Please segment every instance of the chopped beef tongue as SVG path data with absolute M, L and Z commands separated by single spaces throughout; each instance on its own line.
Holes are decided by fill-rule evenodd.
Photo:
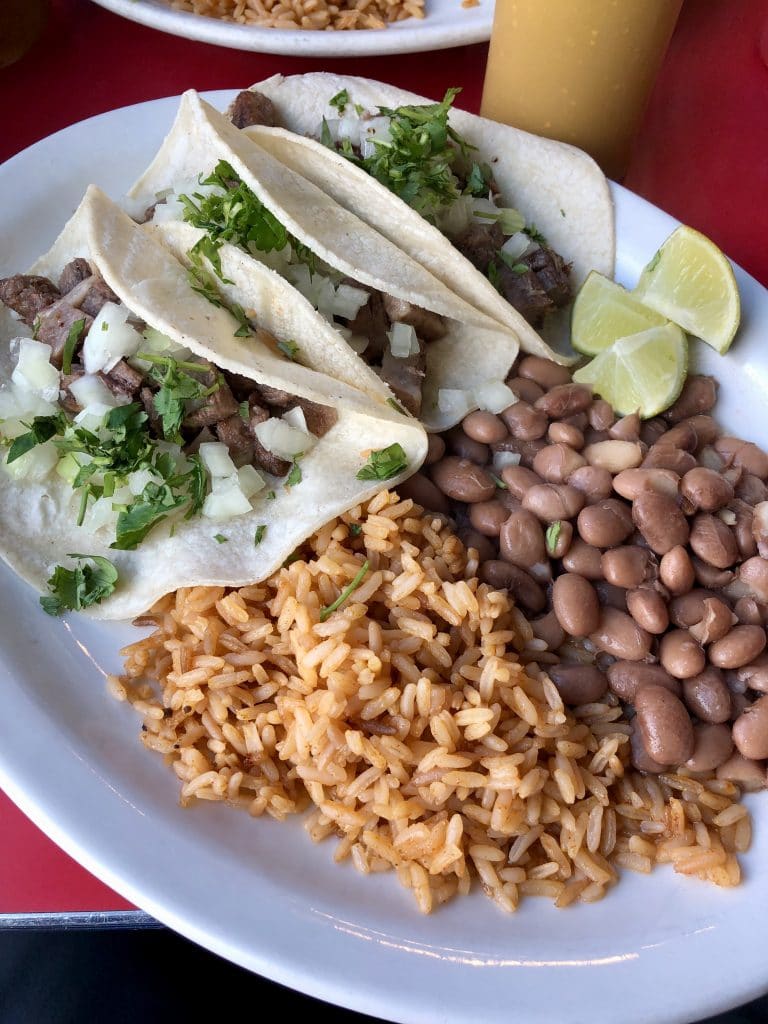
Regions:
M 443 317 L 433 312 L 426 310 L 411 303 L 385 293 L 383 297 L 383 306 L 391 322 L 400 322 L 413 326 L 421 340 L 434 341 L 444 337 L 447 331 Z
M 32 328 L 38 315 L 61 297 L 59 291 L 49 279 L 40 276 L 19 274 L 5 279 L 0 279 L 0 300 L 19 315 L 23 322 Z
M 253 125 L 262 125 L 273 127 L 277 124 L 274 106 L 269 98 L 257 92 L 247 90 L 239 93 L 233 102 L 229 111 L 231 120 L 235 127 L 241 129 Z
M 405 358 L 394 358 L 388 345 L 385 349 L 379 374 L 390 387 L 399 402 L 416 417 L 420 416 L 422 400 L 422 389 L 425 375 L 426 363 L 425 344 L 419 339 L 419 354 Z
M 67 412 L 73 415 L 81 411 L 81 407 L 69 390 L 70 384 L 84 375 L 85 371 L 82 365 L 73 363 L 70 374 L 62 374 L 60 380 L 61 395 L 60 402 L 61 407 Z
M 81 309 L 92 317 L 96 317 L 106 302 L 119 303 L 120 299 L 118 297 L 101 277 L 93 277 L 91 285 L 82 300 L 79 304 Z
M 51 307 L 40 314 L 37 336 L 39 341 L 51 346 L 51 363 L 61 370 L 64 348 L 72 325 L 83 319 L 84 324 L 77 347 L 79 346 L 93 322 L 93 318 L 82 311 L 60 300 Z
M 265 405 L 276 410 L 281 413 L 297 407 L 303 411 L 308 431 L 316 437 L 322 437 L 334 426 L 338 419 L 338 415 L 333 408 L 293 395 L 286 391 L 262 384 L 255 386 L 251 380 L 250 385 L 250 393 L 256 393 Z
M 135 399 L 139 393 L 143 383 L 143 374 L 121 359 L 109 372 L 100 375 L 109 389 L 117 397 Z
M 454 246 L 479 270 L 485 275 L 489 264 L 498 258 L 499 251 L 504 243 L 504 235 L 498 221 L 482 223 L 473 223 L 463 232 L 453 240 Z
M 83 258 L 78 257 L 70 261 L 64 268 L 60 276 L 59 283 L 59 289 L 63 296 L 71 291 L 74 287 L 83 281 L 93 276 L 93 272 L 88 261 Z
M 536 275 L 539 286 L 545 291 L 549 299 L 559 308 L 568 304 L 572 297 L 570 278 L 571 265 L 565 262 L 559 254 L 546 245 L 542 245 L 523 259 L 530 267 L 532 272 Z
M 370 297 L 367 303 L 361 307 L 353 320 L 348 321 L 348 327 L 354 334 L 358 334 L 368 339 L 368 344 L 362 354 L 362 358 L 369 364 L 375 364 L 381 359 L 384 352 L 388 347 L 387 333 L 390 327 L 390 321 L 384 306 L 384 297 L 379 291 L 364 289 L 370 291 Z M 365 288 L 351 278 L 344 282 L 359 288 Z
M 520 274 L 503 264 L 498 268 L 500 289 L 505 298 L 514 306 L 533 327 L 540 327 L 548 313 L 567 304 L 571 297 L 569 277 L 570 265 L 565 263 L 559 255 L 547 247 L 541 247 L 520 260 L 531 268 L 525 273 Z
M 256 436 L 254 427 L 270 418 L 270 414 L 268 409 L 251 400 L 251 404 L 249 424 L 253 437 L 253 446 L 254 450 L 253 459 L 254 464 L 266 472 L 279 477 L 286 476 L 291 467 L 291 463 L 281 458 L 264 447 Z
M 153 391 L 148 387 L 142 386 L 139 393 L 140 400 L 147 415 L 149 424 L 152 431 L 156 436 L 161 437 L 163 436 L 161 417 L 158 415 L 155 404 Z
M 255 450 L 254 438 L 247 424 L 239 413 L 218 422 L 215 428 L 218 440 L 226 445 L 233 462 L 239 467 L 253 462 Z
M 212 426 L 222 420 L 234 415 L 238 412 L 238 403 L 223 378 L 219 383 L 219 387 L 202 401 L 201 405 L 187 414 L 183 422 L 184 429 L 197 429 L 207 426 Z M 215 374 L 211 373 L 212 378 L 208 386 L 212 386 L 215 381 Z

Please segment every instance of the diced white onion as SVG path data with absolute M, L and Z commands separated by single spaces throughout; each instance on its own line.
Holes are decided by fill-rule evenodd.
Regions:
M 101 497 L 89 505 L 88 511 L 83 525 L 90 530 L 95 531 L 105 526 L 109 525 L 110 527 L 114 525 L 117 515 L 113 508 L 114 501 L 114 497 L 105 498 Z
M 309 433 L 304 412 L 298 405 L 283 414 L 282 419 L 297 429 L 305 433 Z
M 43 444 L 34 447 L 9 465 L 4 460 L 4 467 L 9 476 L 16 480 L 25 480 L 31 482 L 42 482 L 57 464 L 59 457 L 59 453 L 52 441 L 48 441 Z
M 238 469 L 237 474 L 238 486 L 248 500 L 255 494 L 264 489 L 266 482 L 265 478 L 251 465 L 246 465 Z
M 499 210 L 492 200 L 485 198 L 474 198 L 471 203 L 473 216 L 482 223 L 491 223 L 491 219 L 486 215 L 491 214 L 495 220 L 498 215 Z
M 309 268 L 306 264 L 301 263 L 288 266 L 285 270 L 285 276 L 294 287 L 309 299 L 312 287 L 312 279 Z
M 142 494 L 148 483 L 159 483 L 163 481 L 149 469 L 142 469 L 131 473 L 128 477 L 128 486 L 132 496 L 138 496 Z
M 86 374 L 73 381 L 69 386 L 69 391 L 83 410 L 91 406 L 99 405 L 109 408 L 114 408 L 121 404 L 119 400 L 110 390 L 101 378 L 93 374 Z
M 283 419 L 271 418 L 256 425 L 254 429 L 259 442 L 271 452 L 284 459 L 291 460 L 298 454 L 306 452 L 313 444 L 315 440 L 312 435 L 291 425 Z
M 199 445 L 199 454 L 204 467 L 212 478 L 223 478 L 236 476 L 236 468 L 230 456 L 227 446 L 221 442 L 206 442 Z
M 362 306 L 369 300 L 369 293 L 362 289 L 343 283 L 336 288 L 332 304 L 332 310 L 335 315 L 350 320 L 354 319 Z
M 60 458 L 56 466 L 56 473 L 69 484 L 72 485 L 83 464 L 87 464 L 92 460 L 91 456 L 84 453 L 68 453 Z
M 455 237 L 463 233 L 471 223 L 473 211 L 471 196 L 462 196 L 452 203 L 439 217 L 439 226 L 441 231 L 449 237 Z
M 19 342 L 18 361 L 12 375 L 12 381 L 19 389 L 28 391 L 48 401 L 57 400 L 60 384 L 60 372 L 50 363 L 51 346 L 28 338 L 20 338 Z
M 17 417 L 28 419 L 35 416 L 52 415 L 56 412 L 58 407 L 56 401 L 48 401 L 35 393 L 21 388 L 12 383 L 0 391 L 0 421 L 6 420 Z
M 416 332 L 413 326 L 398 322 L 394 322 L 390 331 L 386 333 L 389 340 L 391 352 L 393 357 L 402 359 L 418 354 L 419 348 Z
M 83 356 L 86 372 L 90 374 L 103 370 L 109 372 L 122 357 L 134 355 L 140 348 L 144 339 L 136 329 L 126 322 L 130 312 L 125 306 L 107 301 L 95 319 L 85 339 L 83 347 Z
M 327 276 L 320 274 L 315 274 L 312 279 L 312 286 L 310 292 L 310 300 L 320 314 L 329 320 L 333 319 L 334 314 L 335 288 L 333 283 Z
M 249 499 L 239 487 L 237 475 L 233 475 L 229 480 L 216 481 L 215 489 L 205 498 L 202 510 L 202 516 L 212 519 L 229 519 L 252 511 L 252 507 Z
M 493 457 L 493 467 L 498 475 L 505 467 L 519 465 L 521 460 L 521 454 L 515 452 L 505 451 L 496 451 Z
M 500 250 L 513 260 L 518 260 L 525 254 L 531 246 L 531 239 L 522 230 L 507 238 Z
M 509 387 L 501 381 L 488 381 L 474 388 L 474 395 L 479 409 L 497 414 L 520 400 Z
M 457 420 L 462 418 L 475 407 L 470 393 L 460 389 L 438 389 L 438 407 L 441 412 Z
M 95 432 L 103 425 L 104 419 L 114 406 L 106 405 L 100 402 L 95 402 L 88 405 L 79 412 L 75 417 L 75 422 L 86 429 Z
M 184 206 L 174 194 L 168 196 L 164 202 L 159 202 L 155 207 L 152 218 L 152 222 L 156 224 L 161 224 L 174 221 L 184 221 Z

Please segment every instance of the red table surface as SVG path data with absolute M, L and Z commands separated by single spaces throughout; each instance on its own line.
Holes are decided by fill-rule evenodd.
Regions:
M 759 55 L 759 42 L 765 36 L 768 53 L 768 0 L 687 0 L 644 120 L 625 185 L 713 238 L 726 252 L 762 282 L 768 285 L 768 68 Z M 478 110 L 487 49 L 483 44 L 439 52 L 395 57 L 321 60 L 245 53 L 175 38 L 118 18 L 85 0 L 52 0 L 51 18 L 40 40 L 21 62 L 0 71 L 0 161 L 40 139 L 78 120 L 121 106 L 178 93 L 191 86 L 200 90 L 241 87 L 280 71 L 287 74 L 323 69 L 375 77 L 437 98 L 451 85 L 463 86 L 459 105 Z M 118 910 L 130 905 L 66 856 L 0 793 L 0 913 Z

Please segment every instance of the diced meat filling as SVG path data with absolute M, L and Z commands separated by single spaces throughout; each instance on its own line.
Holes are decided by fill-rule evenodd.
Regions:
M 250 402 L 249 426 L 252 434 L 254 450 L 254 464 L 268 473 L 278 476 L 285 476 L 291 468 L 291 464 L 264 447 L 258 439 L 255 432 L 255 427 L 270 418 L 269 410 L 255 402 Z
M 417 306 L 405 300 L 399 299 L 384 293 L 383 298 L 384 309 L 391 322 L 401 322 L 411 326 L 416 330 L 418 337 L 426 341 L 433 341 L 444 337 L 447 331 L 444 319 L 440 315 Z
M 92 317 L 62 301 L 59 301 L 39 315 L 37 337 L 39 341 L 51 346 L 51 363 L 61 370 L 64 349 L 69 333 L 73 325 L 79 321 L 84 321 L 82 335 L 86 334 L 93 321 Z
M 94 277 L 91 286 L 80 303 L 80 308 L 91 316 L 96 317 L 106 302 L 119 303 L 119 298 L 106 283 L 101 277 Z
M 261 383 L 257 388 L 262 403 L 269 408 L 275 410 L 280 414 L 298 406 L 303 411 L 308 431 L 316 437 L 322 437 L 334 426 L 338 419 L 338 414 L 334 409 L 312 401 L 292 395 L 285 391 Z M 253 382 L 251 382 L 251 391 L 253 391 Z
M 360 335 L 368 339 L 368 344 L 363 354 L 363 358 L 370 364 L 375 364 L 381 359 L 384 352 L 388 347 L 387 333 L 390 327 L 390 320 L 384 307 L 384 298 L 381 292 L 370 289 L 364 289 L 370 291 L 370 298 L 359 310 L 354 319 L 349 321 L 347 325 L 353 334 Z M 360 289 L 365 287 L 351 279 L 347 281 Z
M 424 343 L 419 340 L 419 351 L 416 355 L 404 358 L 394 358 L 388 346 L 385 350 L 380 371 L 381 377 L 389 386 L 400 403 L 413 415 L 418 417 L 421 411 L 422 391 L 426 368 L 426 352 Z
M 238 411 L 238 404 L 229 387 L 222 378 L 219 387 L 204 399 L 198 407 L 186 415 L 183 424 L 186 429 L 195 430 L 207 426 L 212 426 L 223 420 L 235 415 Z
M 277 124 L 274 106 L 271 100 L 258 92 L 247 90 L 239 93 L 229 108 L 229 116 L 235 127 L 241 129 L 253 125 L 262 125 L 273 127 Z
M 142 373 L 129 365 L 125 360 L 120 360 L 109 372 L 101 375 L 104 381 L 112 392 L 118 397 L 123 397 L 135 400 L 142 387 L 144 377 Z
M 76 285 L 92 276 L 92 272 L 89 262 L 83 258 L 78 257 L 69 262 L 65 267 L 60 276 L 59 283 L 59 289 L 63 296 L 71 291 Z
M 218 440 L 227 445 L 231 457 L 236 466 L 242 466 L 253 462 L 255 453 L 254 438 L 248 425 L 239 412 L 216 423 L 216 433 Z
M 500 250 L 505 240 L 503 232 L 497 221 L 484 223 L 474 222 L 452 241 L 454 246 L 479 270 L 485 275 L 490 264 L 498 259 Z
M 41 312 L 60 298 L 60 292 L 53 283 L 45 277 L 19 274 L 0 280 L 0 301 L 17 313 L 23 322 L 33 328 L 36 319 Z

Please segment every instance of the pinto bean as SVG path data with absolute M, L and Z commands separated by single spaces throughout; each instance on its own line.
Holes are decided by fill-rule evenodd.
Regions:
M 679 423 L 669 429 L 657 439 L 656 444 L 659 446 L 667 446 L 683 450 L 689 452 L 694 452 L 698 446 L 698 436 L 688 420 Z
M 725 468 L 725 462 L 721 455 L 711 445 L 707 445 L 700 450 L 698 455 L 699 463 L 703 467 L 714 470 L 719 473 L 723 472 Z
M 627 605 L 626 601 L 627 591 L 603 580 L 596 580 L 594 584 L 598 597 L 599 601 L 602 606 L 614 608 L 622 612 L 627 612 Z
M 730 570 L 721 570 L 693 555 L 691 559 L 697 583 L 702 587 L 708 588 L 716 590 L 728 586 L 735 578 L 735 573 Z
M 458 531 L 458 536 L 467 549 L 474 548 L 478 553 L 479 564 L 495 558 L 496 552 L 494 544 L 485 536 L 473 529 L 469 528 L 463 528 Z
M 510 465 L 503 468 L 501 472 L 501 478 L 506 485 L 509 492 L 517 498 L 522 499 L 527 491 L 532 487 L 543 483 L 540 477 L 531 470 L 521 466 Z
M 658 437 L 662 435 L 668 428 L 668 423 L 660 417 L 655 417 L 641 422 L 640 437 L 641 442 L 650 447 L 654 445 Z
M 529 621 L 535 637 L 545 641 L 549 650 L 554 651 L 558 650 L 566 639 L 566 635 L 555 615 L 554 611 L 550 611 L 545 615 Z
M 470 524 L 480 533 L 489 537 L 497 537 L 508 518 L 509 514 L 508 510 L 497 499 L 485 502 L 478 502 L 470 505 L 469 512 Z
M 635 468 L 622 471 L 615 476 L 612 483 L 613 488 L 620 496 L 632 502 L 642 493 L 648 491 L 664 494 L 673 498 L 677 497 L 680 479 L 676 473 L 662 469 L 651 469 Z
M 722 673 L 710 665 L 700 673 L 683 681 L 683 694 L 684 700 L 692 714 L 702 721 L 710 723 L 723 723 L 729 721 L 731 713 L 731 694 L 723 679 Z
M 615 499 L 607 498 L 588 506 L 579 513 L 577 521 L 578 533 L 587 544 L 602 548 L 614 547 L 621 544 L 633 531 L 631 510 L 623 503 Z
M 555 580 L 552 591 L 552 599 L 553 609 L 558 620 L 565 632 L 572 636 L 582 637 L 588 635 L 598 628 L 600 621 L 600 609 L 597 594 L 587 579 L 576 574 L 564 573 Z
M 666 445 L 654 444 L 647 452 L 641 464 L 642 468 L 649 468 L 666 469 L 676 473 L 681 477 L 697 465 L 695 457 L 691 454 L 680 449 Z
M 528 403 L 521 400 L 502 411 L 501 417 L 513 438 L 523 441 L 539 440 L 547 433 L 548 421 L 546 414 Z
M 632 413 L 619 419 L 609 428 L 608 432 L 611 439 L 615 439 L 635 442 L 639 440 L 640 436 L 640 418 L 638 413 Z
M 529 488 L 522 499 L 523 507 L 534 513 L 541 521 L 550 522 L 573 518 L 580 511 L 584 504 L 584 496 L 574 488 L 567 485 L 546 483 Z
M 518 376 L 508 378 L 505 382 L 515 394 L 520 399 L 532 405 L 544 394 L 544 388 L 532 380 Z
M 738 555 L 738 550 L 734 534 L 722 520 L 717 517 L 707 513 L 699 513 L 694 518 L 690 531 L 689 542 L 691 548 L 700 559 L 719 569 L 726 569 L 737 561 Z
M 523 508 L 516 511 L 511 513 L 500 528 L 499 539 L 501 557 L 506 561 L 527 569 L 547 560 L 544 532 L 540 522 L 534 514 Z
M 729 759 L 716 769 L 716 777 L 720 780 L 733 782 L 741 787 L 743 791 L 752 792 L 765 788 L 766 782 L 766 768 L 764 764 L 744 757 L 739 752 L 734 752 Z
M 620 660 L 613 663 L 607 670 L 607 676 L 610 688 L 622 701 L 633 704 L 637 693 L 642 687 L 651 685 L 665 687 L 677 696 L 681 695 L 681 685 L 679 681 L 670 676 L 662 666 L 633 661 Z
M 743 597 L 736 601 L 733 608 L 734 613 L 738 621 L 743 624 L 758 625 L 764 625 L 763 605 L 753 598 L 747 597 Z
M 675 626 L 686 629 L 701 621 L 705 616 L 705 602 L 717 598 L 717 594 L 709 590 L 697 588 L 675 598 L 669 603 L 670 618 Z
M 639 587 L 652 574 L 652 555 L 648 550 L 634 546 L 628 545 L 614 548 L 603 553 L 601 561 L 604 578 L 611 584 L 628 589 Z
M 543 357 L 527 355 L 520 361 L 517 372 L 520 377 L 534 381 L 543 388 L 548 390 L 558 386 L 568 384 L 571 379 L 571 374 L 569 369 Z
M 428 444 L 427 453 L 424 464 L 425 467 L 432 465 L 440 460 L 444 455 L 446 450 L 446 446 L 442 437 L 437 434 L 430 434 L 427 436 Z
M 546 547 L 547 553 L 550 558 L 559 559 L 563 558 L 569 550 L 572 544 L 574 531 L 572 523 L 566 520 L 553 523 L 545 535 Z
M 507 437 L 508 432 L 504 423 L 499 417 L 488 411 L 476 410 L 465 417 L 462 423 L 462 427 L 467 436 L 476 442 L 486 445 L 500 441 Z
M 507 511 L 508 513 L 517 510 L 522 507 L 520 500 L 510 493 L 507 488 L 498 488 L 495 496 L 495 500 L 499 501 Z
M 594 702 L 600 699 L 605 693 L 607 689 L 607 681 L 605 676 L 596 666 L 590 665 L 562 664 L 550 666 L 548 674 L 557 688 L 564 703 L 571 706 L 577 706 Z
M 712 512 L 722 508 L 730 502 L 734 495 L 733 487 L 719 474 L 714 471 L 701 467 L 697 467 L 685 474 L 680 483 L 680 493 L 686 501 L 691 511 L 697 511 Z
M 687 593 L 692 588 L 695 581 L 695 575 L 693 565 L 686 549 L 681 545 L 676 545 L 664 554 L 659 563 L 659 579 L 672 595 L 681 595 Z
M 589 444 L 583 449 L 583 454 L 589 465 L 607 470 L 614 475 L 626 470 L 638 467 L 643 460 L 643 453 L 639 443 L 635 442 L 612 439 L 606 439 Z
M 629 615 L 615 608 L 607 607 L 602 609 L 598 628 L 591 633 L 590 638 L 595 647 L 619 659 L 630 661 L 641 661 L 650 653 L 651 635 L 639 627 Z
M 593 581 L 603 579 L 601 558 L 602 554 L 600 549 L 587 544 L 577 536 L 573 541 L 567 553 L 563 558 L 563 567 L 568 572 L 576 574 Z
M 700 773 L 712 771 L 727 762 L 733 751 L 733 741 L 730 727 L 724 724 L 701 723 L 694 725 L 694 747 L 692 755 L 685 763 L 685 767 L 692 772 Z
M 659 660 L 667 672 L 674 677 L 682 680 L 690 678 L 699 674 L 704 670 L 706 663 L 706 656 L 701 646 L 690 634 L 687 630 L 675 629 L 667 633 L 662 637 L 659 647 Z
M 732 732 L 735 745 L 740 754 L 744 757 L 753 760 L 762 760 L 768 757 L 768 697 L 763 696 L 741 714 L 734 722 Z
M 698 439 L 698 450 L 700 451 L 702 447 L 709 446 L 713 444 L 719 433 L 718 427 L 715 421 L 711 416 L 704 414 L 698 414 L 688 418 L 684 421 L 695 431 Z
M 736 438 L 728 436 L 723 436 L 716 439 L 714 447 L 726 460 L 727 464 L 742 468 L 743 470 L 764 480 L 768 477 L 768 455 L 755 444 Z
M 490 461 L 490 450 L 488 445 L 479 443 L 468 436 L 460 425 L 452 428 L 443 435 L 449 452 L 459 458 L 468 460 L 480 466 L 484 466 Z
M 587 411 L 589 425 L 595 430 L 600 431 L 608 431 L 613 425 L 615 421 L 615 414 L 611 404 L 602 399 L 595 399 Z
M 536 401 L 535 408 L 546 414 L 550 419 L 563 419 L 584 411 L 588 409 L 592 401 L 592 397 L 590 389 L 582 385 L 571 383 L 566 383 L 552 388 Z
M 768 692 L 768 653 L 764 652 L 753 661 L 735 671 L 736 678 L 749 689 L 765 693 Z
M 753 509 L 743 501 L 735 498 L 729 505 L 735 516 L 735 522 L 733 526 L 734 535 L 739 553 L 739 557 L 743 560 L 748 560 L 757 555 L 758 549 L 754 534 L 754 518 Z
M 527 468 L 531 468 L 534 457 L 541 448 L 545 447 L 546 443 L 543 439 L 529 441 L 525 441 L 509 437 L 502 441 L 494 444 L 490 447 L 495 455 L 498 452 L 512 452 L 520 455 L 520 465 Z
M 410 498 L 426 510 L 445 515 L 450 513 L 450 506 L 445 496 L 431 480 L 421 472 L 417 472 L 405 481 L 398 485 L 397 491 L 401 498 Z
M 585 459 L 577 452 L 566 444 L 556 443 L 542 448 L 536 455 L 533 461 L 533 470 L 546 481 L 553 483 L 564 484 L 572 473 L 586 464 Z
M 768 501 L 758 503 L 754 508 L 753 515 L 752 532 L 757 548 L 759 554 L 763 557 L 768 557 Z
M 768 488 L 764 482 L 758 477 L 749 473 L 743 473 L 736 484 L 735 489 L 735 493 L 737 497 L 751 506 L 756 505 L 768 499 Z
M 660 764 L 652 759 L 645 748 L 641 734 L 638 725 L 636 718 L 632 724 L 632 730 L 630 737 L 631 765 L 637 770 L 646 774 L 659 774 L 666 771 L 668 766 Z
M 739 625 L 733 627 L 727 636 L 711 645 L 709 649 L 709 659 L 714 666 L 726 669 L 736 669 L 748 664 L 756 659 L 762 652 L 766 645 L 766 633 L 764 627 L 752 625 Z
M 677 765 L 689 760 L 694 751 L 694 736 L 693 727 L 687 711 L 681 701 L 666 688 L 655 686 L 648 686 L 640 689 L 637 693 L 635 701 L 636 719 L 644 747 L 652 759 L 660 764 Z
M 680 395 L 676 401 L 663 415 L 671 423 L 676 423 L 693 416 L 704 413 L 708 413 L 715 405 L 718 385 L 713 377 L 697 375 L 692 375 L 687 378 Z
M 546 604 L 544 591 L 528 573 L 516 566 L 504 561 L 490 559 L 482 564 L 480 570 L 480 577 L 482 581 L 497 589 L 507 589 L 520 604 L 529 611 L 535 614 L 542 612 Z
M 678 545 L 685 545 L 689 537 L 689 528 L 687 520 L 674 499 L 666 495 L 653 492 L 643 492 L 637 496 L 632 505 L 632 519 L 651 549 L 659 555 L 663 555 Z
M 453 456 L 447 456 L 431 468 L 431 474 L 434 484 L 451 499 L 471 503 L 490 500 L 494 496 L 496 489 L 495 482 L 485 470 L 471 461 Z
M 659 635 L 665 632 L 669 624 L 669 617 L 667 605 L 662 596 L 658 591 L 650 589 L 636 589 L 628 592 L 626 600 L 628 611 L 641 628 L 654 635 Z
M 550 423 L 547 434 L 548 440 L 554 444 L 560 443 L 567 445 L 575 451 L 579 451 L 584 445 L 584 436 L 582 431 L 576 426 L 560 421 Z
M 585 500 L 588 505 L 609 497 L 612 492 L 612 477 L 610 471 L 585 465 L 572 472 L 568 479 L 568 484 L 584 494 Z

